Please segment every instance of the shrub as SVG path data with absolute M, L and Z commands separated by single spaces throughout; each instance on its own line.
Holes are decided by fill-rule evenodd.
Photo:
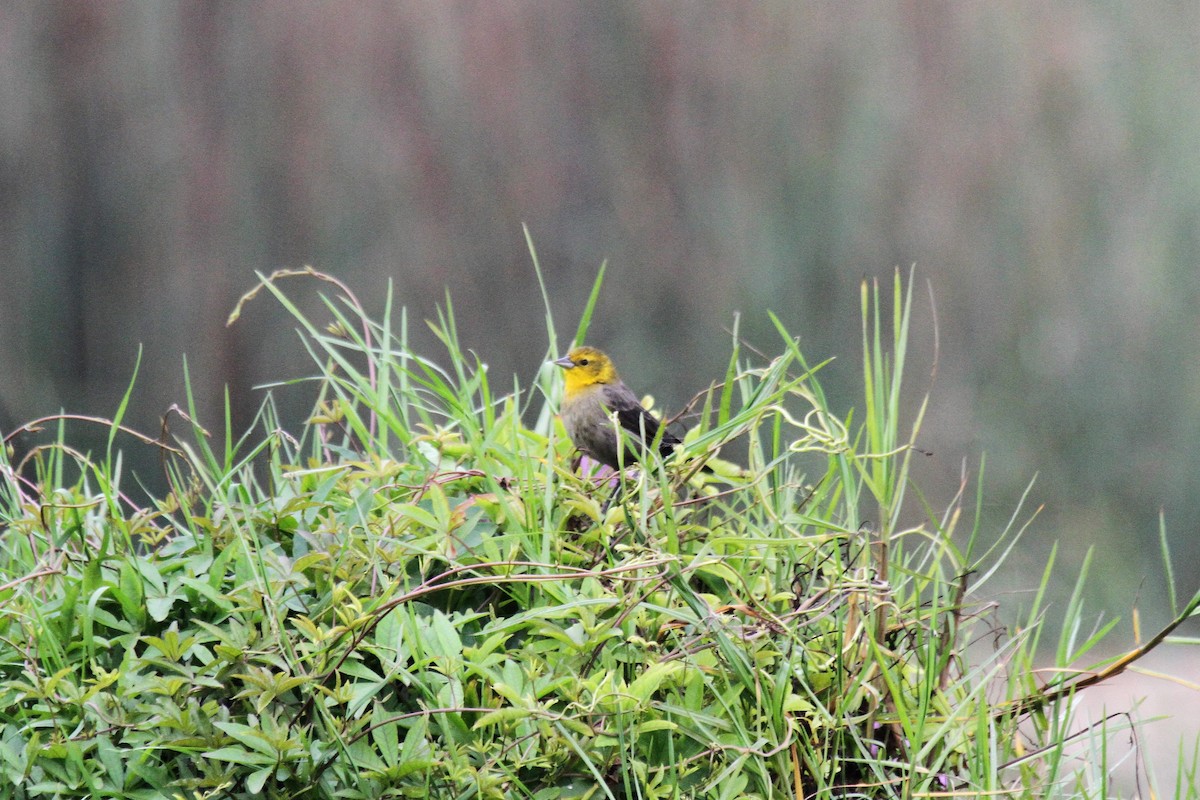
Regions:
M 282 429 L 268 397 L 254 432 L 216 447 L 191 408 L 171 413 L 171 438 L 159 441 L 172 490 L 152 505 L 139 508 L 120 488 L 121 404 L 102 460 L 72 450 L 60 415 L 56 439 L 1 470 L 0 506 L 0 792 L 12 797 L 865 798 L 936 796 L 1093 797 L 1104 792 L 1103 732 L 1073 728 L 1070 694 L 1121 670 L 1159 640 L 1081 674 L 1059 670 L 1045 683 L 1033 671 L 1045 610 L 1036 602 L 1026 623 L 1003 637 L 982 591 L 1021 528 L 1005 530 L 1000 545 L 979 553 L 979 517 L 958 500 L 940 513 L 910 499 L 908 468 L 923 406 L 906 430 L 899 409 L 912 292 L 895 278 L 889 326 L 878 286 L 864 286 L 862 421 L 828 407 L 818 376 L 783 327 L 778 356 L 746 356 L 736 334 L 725 380 L 701 398 L 685 446 L 689 459 L 597 479 L 572 469 L 571 446 L 553 415 L 555 374 L 545 369 L 532 389 L 494 390 L 484 365 L 459 347 L 449 304 L 433 328 L 447 349 L 441 361 L 412 351 L 388 301 L 382 323 L 368 320 L 350 291 L 326 276 L 305 271 L 339 289 L 324 330 L 299 313 L 271 275 L 260 284 L 292 311 L 317 366 L 315 411 L 295 435 Z M 1060 668 L 1076 663 L 1108 630 L 1076 641 L 1080 608 L 1072 604 L 1054 660 Z M 745 449 L 744 469 L 712 458 L 720 446 L 736 441 Z M 985 633 L 997 634 L 994 649 L 966 648 Z M 594 291 L 576 338 L 583 337 L 596 295 Z

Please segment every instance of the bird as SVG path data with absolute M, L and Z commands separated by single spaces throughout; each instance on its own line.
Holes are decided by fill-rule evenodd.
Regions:
M 641 459 L 645 449 L 655 445 L 660 456 L 667 457 L 682 442 L 644 408 L 636 395 L 621 380 L 611 359 L 598 348 L 583 346 L 570 350 L 567 355 L 551 362 L 564 369 L 565 387 L 560 412 L 566 430 L 578 451 L 616 470 Z M 617 425 L 624 432 L 618 436 Z

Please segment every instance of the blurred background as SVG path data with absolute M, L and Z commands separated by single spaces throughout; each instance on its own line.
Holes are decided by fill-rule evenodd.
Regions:
M 561 332 L 572 332 L 601 261 L 610 266 L 590 340 L 612 352 L 632 386 L 674 409 L 723 374 L 735 314 L 745 338 L 769 354 L 782 350 L 764 312 L 776 311 L 813 362 L 837 356 L 822 376 L 841 409 L 859 404 L 860 282 L 915 266 L 917 313 L 908 378 L 911 411 L 931 391 L 918 478 L 931 504 L 944 506 L 986 455 L 984 536 L 1002 528 L 1036 475 L 1024 516 L 1045 504 L 1010 564 L 1012 619 L 1059 542 L 1056 588 L 1067 594 L 1090 548 L 1095 550 L 1087 609 L 1125 616 L 1138 604 L 1146 631 L 1166 620 L 1157 535 L 1161 508 L 1185 595 L 1200 583 L 1197 488 L 1200 465 L 1200 269 L 1200 4 L 894 2 L 689 4 L 613 2 L 339 3 L 32 2 L 0 5 L 0 430 L 61 410 L 112 417 L 145 348 L 127 423 L 155 436 L 168 405 L 182 402 L 185 353 L 205 426 L 220 431 L 224 387 L 230 389 L 237 428 L 248 425 L 263 396 L 256 385 L 313 371 L 288 319 L 268 297 L 255 302 L 231 329 L 224 319 L 258 272 L 312 265 L 345 281 L 378 316 L 389 279 L 409 312 L 418 349 L 440 353 L 421 323 L 451 292 L 464 343 L 489 364 L 495 386 L 530 385 L 547 351 L 542 305 L 521 224 L 530 226 Z M 151 486 L 158 480 L 156 452 L 127 440 L 127 464 Z M 68 438 L 86 448 L 102 448 L 106 430 L 73 425 Z M 295 280 L 283 288 L 315 310 L 318 284 Z M 299 421 L 312 398 L 292 389 L 281 396 Z

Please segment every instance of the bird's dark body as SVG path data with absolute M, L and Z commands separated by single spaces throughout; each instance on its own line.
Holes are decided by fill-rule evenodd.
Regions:
M 598 385 L 583 391 L 578 399 L 562 410 L 563 421 L 577 447 L 587 455 L 613 468 L 619 468 L 622 463 L 627 466 L 641 459 L 643 449 L 658 440 L 658 452 L 662 457 L 668 456 L 681 441 L 665 429 L 659 440 L 660 422 L 644 409 L 633 393 L 620 381 L 612 384 Z M 614 414 L 617 426 L 624 429 L 625 454 L 621 459 L 619 448 L 622 440 L 613 422 Z

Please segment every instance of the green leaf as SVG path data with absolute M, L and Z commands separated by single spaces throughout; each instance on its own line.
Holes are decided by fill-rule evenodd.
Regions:
M 663 682 L 678 674 L 685 669 L 684 665 L 679 661 L 652 663 L 628 688 L 627 692 L 641 703 L 647 703 L 651 696 L 659 689 Z
M 201 754 L 203 757 L 252 767 L 271 766 L 276 762 L 274 756 L 251 750 L 233 747 L 223 747 L 215 750 L 208 751 Z

